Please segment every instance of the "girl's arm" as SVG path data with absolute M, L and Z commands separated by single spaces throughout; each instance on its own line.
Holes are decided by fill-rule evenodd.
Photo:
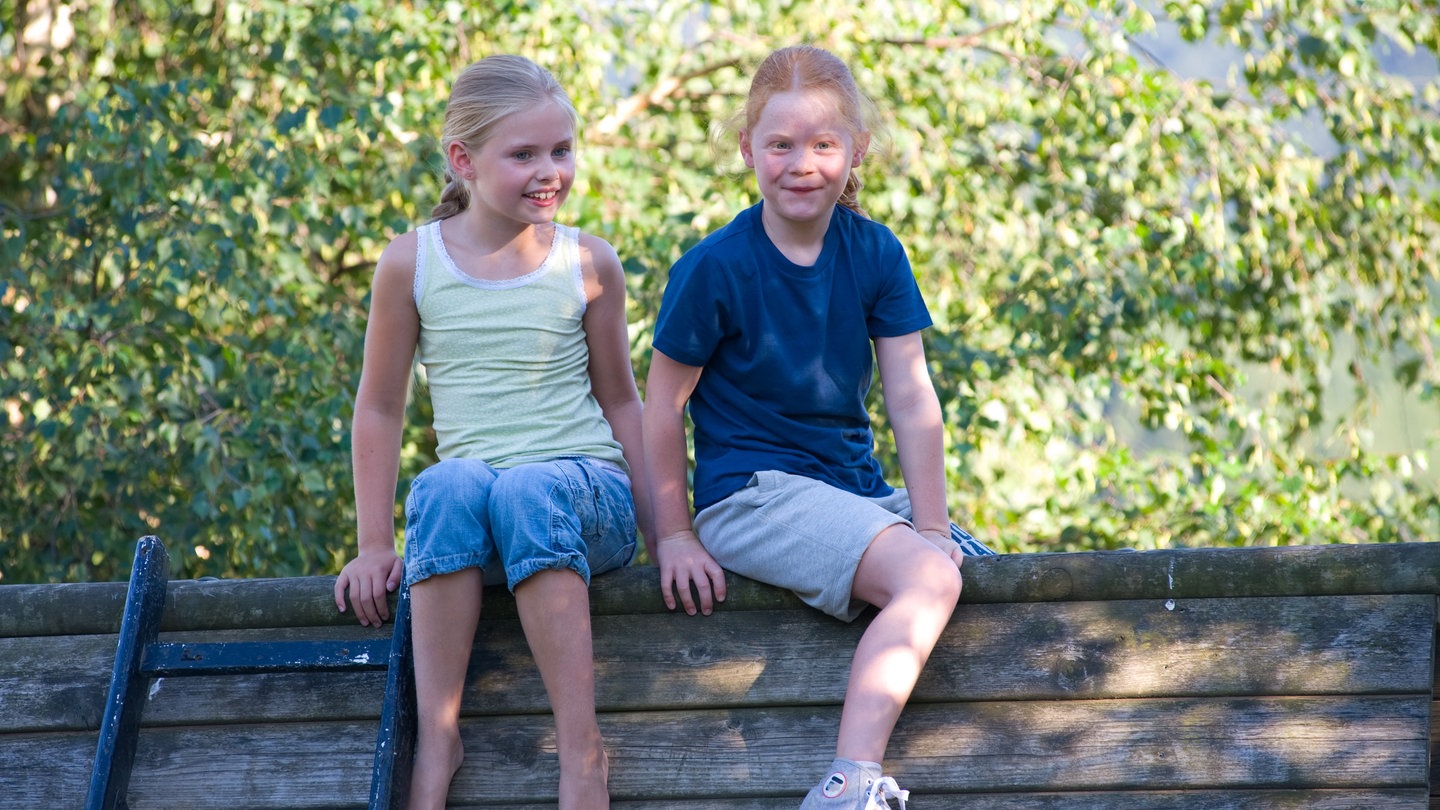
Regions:
M 647 402 L 643 421 L 647 467 L 658 535 L 656 561 L 660 568 L 662 596 L 669 610 L 676 608 L 676 592 L 687 613 L 694 616 L 697 609 L 696 599 L 691 589 L 692 583 L 698 595 L 699 612 L 709 615 L 715 601 L 724 601 L 726 594 L 724 572 L 703 547 L 693 530 L 688 495 L 684 408 L 699 379 L 702 368 L 678 363 L 658 350 L 653 352 L 647 384 Z
M 645 471 L 642 430 L 642 404 L 635 382 L 629 351 L 629 341 L 626 318 L 626 292 L 621 264 L 613 248 L 604 240 L 588 235 L 581 235 L 582 274 L 589 300 L 583 322 L 589 353 L 589 374 L 592 390 L 616 439 L 621 445 L 630 473 L 637 522 L 651 560 L 655 559 L 655 529 Z
M 345 612 L 345 591 L 349 588 L 356 615 L 361 624 L 378 626 L 389 617 L 388 594 L 398 588 L 403 574 L 403 562 L 395 552 L 394 508 L 402 430 L 413 361 L 419 333 L 419 318 L 412 298 L 416 236 L 411 232 L 395 239 L 382 254 L 373 279 L 360 382 L 357 390 L 352 427 L 352 458 L 357 518 L 358 555 L 343 568 L 333 588 L 338 609 Z
M 959 566 L 964 554 L 951 538 L 944 467 L 944 437 L 942 413 L 926 363 L 921 333 L 917 331 L 901 336 L 875 339 L 875 347 L 886 411 L 891 424 L 904 481 L 912 505 L 912 521 L 917 531 L 947 552 Z

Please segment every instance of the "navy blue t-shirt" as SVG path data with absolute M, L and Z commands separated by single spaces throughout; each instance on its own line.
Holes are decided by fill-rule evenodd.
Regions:
M 932 325 L 902 245 L 888 228 L 837 205 L 817 261 L 810 267 L 792 264 L 767 237 L 761 221 L 762 202 L 748 209 L 685 254 L 672 268 L 655 327 L 653 347 L 680 364 L 704 367 L 689 405 L 695 436 L 694 500 L 697 511 L 717 502 L 744 486 L 755 471 L 777 470 L 816 479 L 865 497 L 892 493 L 873 454 L 874 443 L 865 401 L 873 376 L 872 338 L 902 336 Z

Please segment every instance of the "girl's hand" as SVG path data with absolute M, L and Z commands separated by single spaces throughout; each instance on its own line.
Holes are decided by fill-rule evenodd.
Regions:
M 657 554 L 661 577 L 662 596 L 668 609 L 675 610 L 677 592 L 687 614 L 695 615 L 697 611 L 697 592 L 699 612 L 709 616 L 715 602 L 723 602 L 727 596 L 724 571 L 706 551 L 692 529 L 662 537 L 656 544 Z
M 957 568 L 962 568 L 965 556 L 960 546 L 951 538 L 948 526 L 945 530 L 935 529 L 918 529 L 918 533 L 948 555 Z
M 334 597 L 338 609 L 342 614 L 346 609 L 346 590 L 351 590 L 350 595 L 357 619 L 362 626 L 380 627 L 390 616 L 388 595 L 399 587 L 402 580 L 404 567 L 402 559 L 392 551 L 388 553 L 372 551 L 362 553 L 345 565 L 335 582 Z

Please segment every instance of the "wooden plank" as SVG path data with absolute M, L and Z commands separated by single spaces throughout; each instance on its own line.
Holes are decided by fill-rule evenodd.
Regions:
M 99 729 L 106 699 L 109 678 L 93 672 L 80 674 L 58 671 L 46 673 L 40 678 L 23 674 L 0 676 L 0 741 L 7 739 L 7 735 L 49 731 L 85 731 L 92 734 Z M 5 769 L 4 749 L 0 749 L 0 770 Z
M 1423 791 L 1408 790 L 1116 792 L 981 794 L 914 794 L 911 808 L 930 810 L 1357 810 L 1420 810 L 1425 807 Z M 645 801 L 612 801 L 612 810 L 795 810 L 799 796 L 773 798 Z M 483 804 L 450 805 L 451 810 L 474 810 L 503 807 L 507 810 L 554 810 L 554 804 L 519 804 L 487 802 Z
M 1433 596 L 1362 596 L 1350 597 L 1154 601 L 962 606 L 927 666 L 911 702 L 964 700 L 1104 698 L 1224 695 L 1420 694 L 1432 689 Z M 807 608 L 784 611 L 721 611 L 702 619 L 681 614 L 595 617 L 598 704 L 605 710 L 763 705 L 820 705 L 842 701 L 853 649 L 864 623 L 845 625 Z M 145 724 L 367 719 L 378 715 L 383 688 L 379 676 L 322 676 L 275 675 L 166 679 L 152 686 Z M 12 731 L 92 728 L 103 703 L 113 636 L 0 639 L 0 665 L 13 674 L 0 674 L 0 724 Z M 547 712 L 547 700 L 517 620 L 482 620 L 462 709 L 468 715 Z M 357 627 L 168 633 L 166 640 L 202 638 L 217 642 L 373 637 L 373 632 Z M 44 680 L 29 677 L 36 670 L 50 673 Z
M 1427 779 L 1428 697 L 1229 698 L 993 703 L 911 707 L 901 716 L 886 763 L 907 786 L 922 790 L 1146 789 L 1424 787 Z
M 1426 789 L 1429 697 L 1085 701 L 951 704 L 907 710 L 892 742 L 888 770 L 916 795 L 972 792 L 1113 791 L 1126 788 L 1223 790 Z M 737 711 L 605 714 L 600 718 L 611 754 L 611 789 L 616 799 L 661 801 L 734 795 L 742 799 L 801 795 L 830 758 L 837 710 L 777 708 Z M 337 807 L 363 803 L 373 751 L 374 722 L 152 729 L 141 735 L 131 792 L 135 808 L 165 806 L 181 795 L 191 809 L 314 806 L 318 796 Z M 496 785 L 523 801 L 553 801 L 557 771 L 551 718 L 532 715 L 468 719 L 462 728 L 468 757 L 455 782 L 455 797 L 495 796 Z M 32 769 L 26 778 L 3 777 L 0 787 L 21 806 L 73 806 Z M 18 761 L 80 783 L 51 762 L 64 753 L 37 735 Z
M 1101 790 L 1137 785 L 1172 788 L 1257 787 L 1321 788 L 1350 786 L 1424 787 L 1427 709 L 1416 699 L 1375 698 L 1366 700 L 1306 699 L 1271 701 L 1075 701 L 1058 704 L 969 704 L 907 712 L 892 743 L 889 767 L 911 790 L 941 792 L 1045 789 L 1057 786 Z M 679 798 L 730 793 L 737 796 L 770 795 L 777 787 L 799 796 L 828 760 L 837 719 L 836 712 L 775 709 L 740 712 L 606 715 L 601 722 L 611 749 L 611 793 L 618 798 Z M 501 783 L 522 796 L 552 798 L 557 774 L 550 718 L 530 716 L 467 722 L 464 732 L 468 758 L 454 784 L 458 795 L 485 795 Z M 182 776 L 169 769 L 150 778 L 165 782 Z
M 1075 698 L 1228 695 L 1418 694 L 1430 690 L 1435 599 L 1428 596 L 1347 597 L 1117 602 L 961 606 L 926 667 L 912 701 Z M 718 612 L 702 619 L 685 615 L 595 618 L 598 704 L 606 711 L 689 706 L 816 705 L 842 701 L 851 658 L 864 622 L 845 625 L 808 609 L 788 611 Z M 545 695 L 517 625 L 503 621 L 481 621 L 463 705 L 466 714 L 546 711 Z
M 1351 597 L 1146 600 L 961 606 L 942 639 L 942 655 L 931 659 L 916 690 L 919 701 L 959 694 L 981 699 L 1022 696 L 1028 699 L 1208 695 L 1284 695 L 1421 693 L 1430 690 L 1435 615 L 1434 598 L 1427 596 L 1355 596 Z
M 1415 593 L 1440 594 L 1440 543 L 1304 546 L 1269 548 L 1221 548 L 1005 555 L 967 560 L 965 570 L 966 584 L 961 599 L 965 604 L 1041 601 L 1078 601 L 1220 597 Z M 331 595 L 334 576 L 245 580 L 170 582 L 164 630 L 354 624 L 353 616 L 336 613 Z M 126 590 L 123 582 L 0 586 L 0 637 L 113 633 L 117 628 Z M 592 611 L 597 614 L 665 612 L 659 595 L 658 570 L 651 566 L 625 568 L 596 578 L 592 586 Z M 732 575 L 728 581 L 731 609 L 779 609 L 799 604 L 792 595 Z M 501 587 L 488 589 L 486 599 L 493 616 L 514 616 L 513 598 Z
M 376 724 L 318 724 L 289 727 L 282 724 L 147 731 L 141 734 L 129 790 L 130 810 L 228 808 L 235 810 L 365 807 L 373 762 Z M 3 738 L 0 759 L 15 766 L 0 769 L 0 805 L 18 808 L 73 808 L 83 806 L 95 745 L 94 735 L 37 735 Z
M 10 808 L 84 808 L 96 750 L 97 736 L 91 733 L 6 734 L 0 737 L 0 788 L 0 806 Z
M 383 700 L 385 672 L 299 673 L 208 678 L 166 678 L 151 682 L 141 729 L 158 726 L 262 722 L 285 723 L 378 718 Z M 0 678 L 0 719 L 7 728 L 0 729 L 0 741 L 8 734 L 69 731 L 96 732 L 104 705 L 107 681 L 93 675 L 56 674 L 40 681 L 18 677 Z M 6 765 L 0 754 L 0 769 Z
M 371 751 L 362 749 L 368 727 L 356 725 L 329 728 L 335 737 L 315 742 L 334 748 L 334 758 L 313 770 L 332 772 L 332 777 L 299 768 L 293 759 L 282 765 L 272 764 L 268 780 L 261 762 L 252 763 L 244 783 L 228 748 L 208 753 L 209 761 L 170 792 L 147 789 L 152 772 L 138 773 L 132 784 L 132 810 L 184 807 L 196 810 L 212 807 L 233 810 L 359 810 L 364 807 Z M 1306 790 L 1231 790 L 962 793 L 915 790 L 913 807 L 931 810 L 1355 810 L 1418 810 L 1426 806 L 1425 788 Z M 0 792 L 5 807 L 76 808 L 83 803 L 95 740 L 77 735 L 33 735 L 0 739 L 0 759 L 17 766 L 0 769 Z M 803 791 L 792 782 L 783 792 L 776 787 L 768 797 L 645 800 L 616 799 L 614 810 L 794 810 Z M 453 810 L 503 807 L 512 810 L 554 810 L 555 802 L 537 803 L 513 792 L 497 791 L 492 781 L 482 797 L 454 792 Z M 181 788 L 201 790 L 193 801 Z M 190 756 L 192 762 L 208 754 L 197 751 Z M 330 793 L 318 792 L 323 785 L 334 788 Z
M 1267 787 L 1313 788 L 1363 786 L 1412 787 L 1424 785 L 1425 755 L 1423 749 L 1425 710 L 1415 698 L 1307 698 L 1266 700 L 1071 701 L 1052 703 L 988 703 L 914 707 L 905 712 L 892 740 L 886 767 L 909 789 L 926 792 L 1069 789 Z M 629 746 L 645 731 L 619 735 L 613 761 L 644 771 L 655 768 L 664 783 L 670 773 L 697 791 L 721 788 L 727 775 L 785 784 L 829 760 L 838 711 L 778 710 L 730 713 L 709 720 L 713 739 L 695 748 L 694 762 L 665 752 L 665 745 L 637 750 Z M 676 734 L 706 726 L 700 715 L 680 722 Z M 713 761 L 714 752 L 734 753 L 734 760 Z
M 0 638 L 0 731 L 6 734 L 55 730 L 77 730 L 98 731 L 104 707 L 116 650 L 116 635 L 88 635 L 79 636 Z
M 1406 593 L 1440 593 L 1440 542 L 1387 544 L 1185 549 L 1009 555 L 970 559 L 965 563 L 966 583 L 961 602 L 978 603 L 1074 600 L 1083 601 L 1103 600 Z

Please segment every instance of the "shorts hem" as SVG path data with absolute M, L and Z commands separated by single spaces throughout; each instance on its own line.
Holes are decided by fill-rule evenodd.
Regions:
M 512 592 L 526 580 L 535 575 L 547 571 L 569 570 L 574 572 L 584 580 L 588 588 L 591 578 L 588 563 L 582 555 L 574 554 L 543 560 L 529 559 L 520 564 L 506 570 L 507 587 Z
M 427 558 L 420 564 L 414 566 L 406 565 L 404 579 L 406 586 L 412 586 L 432 577 L 456 573 L 471 568 L 485 570 L 483 554 L 470 554 L 452 555 L 440 558 Z

